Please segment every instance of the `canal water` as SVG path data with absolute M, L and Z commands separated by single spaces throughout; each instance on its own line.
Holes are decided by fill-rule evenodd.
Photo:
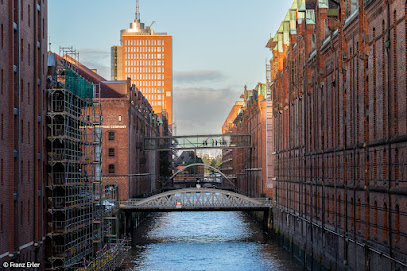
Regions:
M 290 254 L 273 241 L 243 212 L 171 212 L 167 213 L 157 213 L 148 218 L 137 230 L 133 236 L 133 247 L 125 264 L 125 270 L 156 271 L 188 271 L 202 271 L 251 270 L 255 271 L 268 270 L 302 270 L 302 266 L 295 262 Z

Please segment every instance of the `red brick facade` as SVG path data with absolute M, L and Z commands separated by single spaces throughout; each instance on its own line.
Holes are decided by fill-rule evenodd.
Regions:
M 226 174 L 236 175 L 236 190 L 254 197 L 258 197 L 262 194 L 267 194 L 270 198 L 272 195 L 270 188 L 267 184 L 267 166 L 266 145 L 267 115 L 267 102 L 265 98 L 265 86 L 259 83 L 254 90 L 245 90 L 243 95 L 244 99 L 240 104 L 238 101 L 232 109 L 223 126 L 222 133 L 251 134 L 252 148 L 248 149 L 229 149 L 223 150 L 222 165 L 222 171 Z
M 130 85 L 130 79 L 127 81 L 103 82 L 109 86 L 120 84 L 123 90 L 128 92 L 121 98 L 102 98 L 103 126 L 103 163 L 102 170 L 104 177 L 104 187 L 113 187 L 118 183 L 118 199 L 123 200 L 151 193 L 155 190 L 159 177 L 159 155 L 155 152 L 147 152 L 142 150 L 145 137 L 155 137 L 159 135 L 159 121 L 147 100 L 138 90 L 134 85 Z
M 301 2 L 286 19 L 276 36 L 267 45 L 273 52 L 270 87 L 273 103 L 272 109 L 275 159 L 274 197 L 277 206 L 274 210 L 274 228 L 285 237 L 297 257 L 307 262 L 308 256 L 316 259 L 317 263 L 333 270 L 403 270 L 407 269 L 407 216 L 404 211 L 407 206 L 407 183 L 406 38 L 405 0 L 384 1 L 375 0 L 365 1 L 339 1 L 340 7 L 332 1 L 312 1 L 306 0 L 301 8 Z M 357 4 L 364 7 L 361 11 L 356 10 Z
M 44 181 L 46 177 L 45 150 L 45 111 L 47 60 L 47 1 L 10 1 L 0 1 L 0 145 L 0 215 L 0 267 L 4 261 L 23 262 L 27 261 L 40 262 L 43 269 L 43 248 L 42 243 L 45 237 L 44 192 Z
M 155 152 L 147 152 L 142 149 L 145 137 L 154 137 L 159 136 L 162 122 L 161 118 L 155 114 L 151 106 L 148 101 L 129 79 L 124 81 L 107 81 L 90 69 L 79 63 L 79 73 L 85 78 L 96 85 L 100 85 L 101 108 L 103 117 L 102 124 L 102 166 L 103 182 L 105 193 L 110 193 L 107 198 L 112 197 L 122 200 L 145 195 L 155 191 L 159 178 L 159 154 Z

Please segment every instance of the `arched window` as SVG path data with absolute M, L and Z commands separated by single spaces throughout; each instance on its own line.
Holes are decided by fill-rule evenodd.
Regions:
M 115 132 L 111 131 L 109 132 L 108 133 L 108 140 L 111 141 L 115 140 Z

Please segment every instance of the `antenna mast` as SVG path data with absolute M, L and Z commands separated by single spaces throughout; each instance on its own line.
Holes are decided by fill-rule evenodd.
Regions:
M 140 16 L 139 5 L 139 0 L 136 0 L 136 20 L 140 20 Z

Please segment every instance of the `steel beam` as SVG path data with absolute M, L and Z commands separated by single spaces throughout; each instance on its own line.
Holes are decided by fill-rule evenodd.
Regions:
M 149 151 L 167 151 L 176 150 L 199 149 L 222 149 L 245 148 L 252 148 L 251 134 L 215 134 L 211 135 L 192 135 L 178 136 L 156 137 L 144 138 L 144 150 Z

